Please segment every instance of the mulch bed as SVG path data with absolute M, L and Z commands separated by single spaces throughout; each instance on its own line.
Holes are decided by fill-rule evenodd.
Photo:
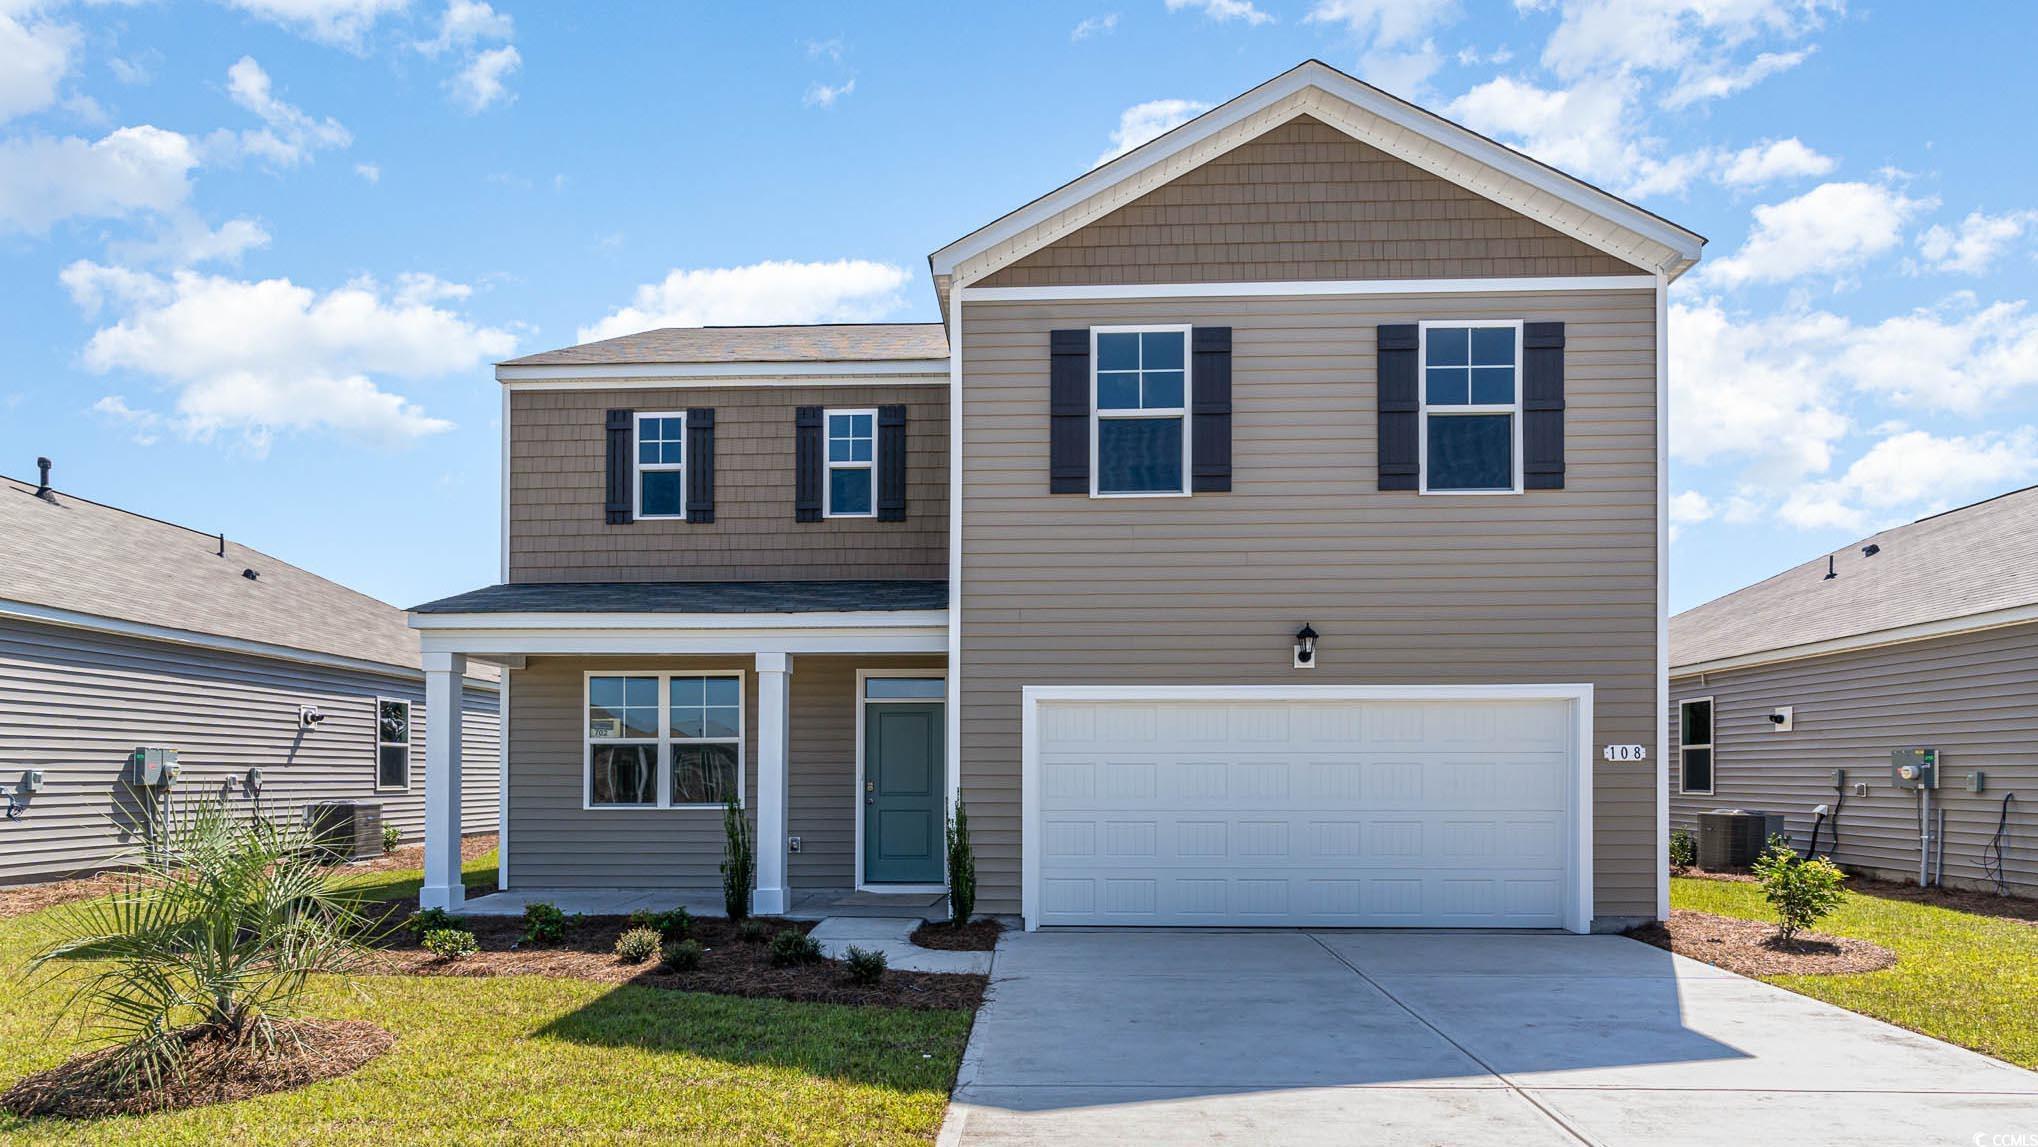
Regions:
M 481 952 L 449 962 L 424 951 L 407 930 L 393 930 L 383 942 L 383 948 L 363 970 L 372 973 L 464 976 L 534 975 L 758 998 L 914 1009 L 975 1009 L 982 1003 L 987 977 L 889 970 L 877 985 L 850 983 L 840 962 L 829 960 L 781 968 L 770 965 L 768 938 L 787 928 L 810 932 L 815 923 L 765 918 L 765 942 L 745 942 L 730 921 L 714 917 L 696 918 L 691 936 L 706 949 L 700 966 L 691 973 L 663 969 L 657 961 L 628 965 L 613 955 L 616 938 L 631 925 L 621 916 L 570 916 L 565 942 L 545 947 L 524 943 L 521 917 L 464 916 L 462 926 L 475 934 Z M 395 922 L 407 915 L 408 909 L 392 914 Z
M 160 1087 L 146 1088 L 136 1076 L 124 1087 L 116 1083 L 115 1064 L 120 1048 L 101 1048 L 19 1081 L 0 1096 L 0 1107 L 20 1117 L 92 1118 L 173 1110 L 251 1098 L 349 1074 L 388 1050 L 397 1037 L 367 1021 L 291 1021 L 282 1025 L 290 1038 L 272 1051 L 251 1044 L 227 1045 L 213 1040 L 194 1041 L 182 1079 L 166 1079 Z
M 1757 976 L 1864 973 L 1881 970 L 1897 963 L 1894 952 L 1863 940 L 1802 932 L 1787 944 L 1777 941 L 1773 924 L 1676 909 L 1668 922 L 1653 922 L 1626 933 L 1634 939 L 1744 975 Z
M 925 948 L 948 951 L 993 951 L 1004 928 L 997 920 L 990 918 L 978 918 L 959 928 L 944 922 L 926 922 L 917 927 L 909 937 L 912 943 Z

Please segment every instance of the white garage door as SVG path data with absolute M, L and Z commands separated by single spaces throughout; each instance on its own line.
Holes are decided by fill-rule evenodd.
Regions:
M 1566 700 L 1040 700 L 1036 713 L 1032 839 L 1038 843 L 1034 923 L 1045 925 L 1562 927 L 1573 890 L 1573 702 Z

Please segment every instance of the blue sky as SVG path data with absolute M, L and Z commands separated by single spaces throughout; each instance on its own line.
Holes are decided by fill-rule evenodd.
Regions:
M 60 487 L 232 537 L 402 605 L 486 583 L 496 575 L 499 398 L 488 363 L 597 334 L 666 323 L 933 319 L 924 254 L 1156 132 L 1310 57 L 1322 58 L 1634 199 L 1710 237 L 1707 262 L 1673 292 L 1673 608 L 1684 608 L 1897 522 L 2038 480 L 2038 163 L 2024 119 L 2038 92 L 2028 55 L 2038 8 L 2020 3 L 1869 6 L 1808 0 L 1161 0 L 1025 5 L 534 5 L 511 0 L 229 0 L 207 3 L 0 1 L 0 348 L 0 473 L 31 477 L 36 454 L 56 458 Z

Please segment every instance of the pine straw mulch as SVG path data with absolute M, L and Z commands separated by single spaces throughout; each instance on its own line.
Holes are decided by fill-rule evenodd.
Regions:
M 1878 971 L 1893 966 L 1898 959 L 1893 951 L 1865 941 L 1810 932 L 1801 933 L 1786 944 L 1777 940 L 1774 924 L 1676 909 L 1668 922 L 1654 922 L 1627 932 L 1631 938 L 1747 976 L 1850 974 Z
M 1877 898 L 1917 903 L 2038 926 L 2038 899 L 2001 895 L 1986 891 L 1940 887 L 1921 888 L 1913 882 L 1890 881 L 1850 874 L 1844 887 L 1849 892 Z M 1745 871 L 1711 871 L 1692 868 L 1672 869 L 1677 876 L 1731 883 L 1758 883 L 1757 877 Z
M 716 917 L 696 918 L 690 936 L 706 950 L 697 970 L 679 973 L 662 967 L 657 960 L 636 964 L 623 963 L 613 952 L 617 937 L 631 925 L 621 916 L 570 916 L 564 943 L 547 946 L 525 944 L 520 917 L 466 916 L 459 925 L 475 934 L 481 952 L 448 962 L 427 953 L 407 930 L 394 929 L 381 941 L 382 948 L 362 970 L 369 973 L 465 976 L 532 975 L 757 998 L 926 1010 L 975 1009 L 981 1005 L 988 977 L 888 970 L 877 985 L 851 984 L 841 963 L 831 960 L 785 967 L 770 965 L 769 938 L 788 928 L 809 932 L 815 923 L 764 918 L 764 941 L 745 942 L 730 921 Z M 396 912 L 390 922 L 400 922 L 408 912 Z
M 235 1045 L 209 1039 L 191 1041 L 191 1056 L 180 1079 L 165 1079 L 161 1087 L 147 1088 L 137 1076 L 124 1086 L 116 1083 L 115 1062 L 122 1048 L 102 1048 L 22 1079 L 0 1096 L 0 1107 L 19 1117 L 94 1118 L 182 1109 L 251 1098 L 349 1074 L 388 1050 L 395 1042 L 395 1035 L 367 1021 L 297 1021 L 278 1022 L 287 1038 L 272 1050 L 247 1042 Z
M 945 922 L 924 922 L 909 935 L 911 942 L 923 948 L 948 951 L 993 951 L 1003 930 L 1003 925 L 993 918 L 978 918 L 959 928 Z

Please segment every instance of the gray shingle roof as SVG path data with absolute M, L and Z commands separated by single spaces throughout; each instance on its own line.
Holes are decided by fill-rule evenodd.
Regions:
M 1833 554 L 1834 579 L 1826 580 L 1827 559 L 1824 555 L 1756 584 L 1678 614 L 1669 621 L 1671 663 L 1678 667 L 2038 603 L 2038 487 L 2031 487 L 1870 536 Z M 1862 551 L 1871 544 L 1879 548 L 1872 557 Z
M 0 599 L 204 635 L 268 644 L 418 671 L 421 665 L 419 638 L 397 608 L 228 539 L 222 558 L 217 537 L 56 491 L 54 502 L 36 497 L 34 484 L 0 477 Z M 469 675 L 494 678 L 494 668 L 475 665 Z M 247 568 L 258 572 L 255 580 L 242 576 Z
M 640 583 L 519 583 L 494 585 L 413 607 L 419 614 L 620 612 L 625 613 L 783 613 L 929 610 L 946 608 L 947 582 L 920 580 L 843 580 L 839 581 L 652 582 Z
M 948 351 L 945 325 L 939 323 L 676 327 L 653 330 L 528 355 L 499 364 L 512 366 L 767 362 L 833 362 L 946 359 Z

